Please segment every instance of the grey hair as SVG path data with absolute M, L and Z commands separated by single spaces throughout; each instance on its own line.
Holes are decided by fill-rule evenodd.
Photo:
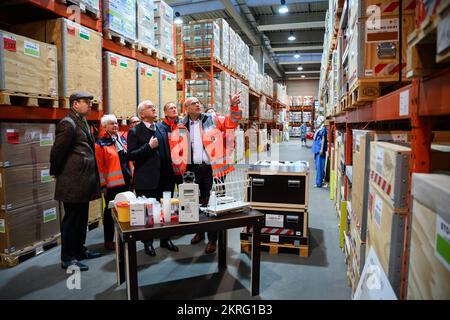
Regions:
M 154 105 L 152 101 L 148 100 L 145 100 L 143 101 L 139 104 L 137 109 L 139 116 L 140 117 L 141 117 L 141 113 L 145 110 L 146 107 L 150 105 L 154 107 Z
M 113 114 L 104 114 L 101 119 L 101 123 L 102 127 L 104 127 L 110 122 L 117 122 L 117 119 L 115 115 Z

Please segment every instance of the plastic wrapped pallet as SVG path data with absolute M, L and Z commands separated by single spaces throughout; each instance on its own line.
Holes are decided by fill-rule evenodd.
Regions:
M 83 3 L 88 11 L 98 14 L 99 14 L 100 10 L 100 0 L 80 0 L 80 3 Z
M 101 70 L 102 60 L 102 35 L 95 31 L 63 18 L 41 21 L 16 25 L 12 28 L 14 31 L 40 41 L 55 44 L 57 48 L 58 56 L 58 91 L 60 99 L 64 100 L 64 106 L 69 109 L 69 96 L 75 91 L 82 91 L 91 93 L 94 98 L 93 102 L 98 104 L 98 108 L 102 110 L 102 74 Z
M 0 31 L 0 55 L 3 59 L 0 59 L 0 90 L 6 93 L 21 93 L 31 97 L 38 96 L 56 97 L 58 92 L 57 71 L 57 50 L 56 46 L 41 42 L 5 31 Z
M 229 66 L 230 58 L 230 28 L 226 20 L 221 18 L 222 19 L 217 19 L 216 22 L 218 24 L 220 31 L 220 44 L 221 52 L 220 57 L 222 62 L 225 66 Z
M 174 16 L 174 12 L 173 10 L 166 2 L 158 0 L 154 0 L 154 17 L 157 18 L 162 18 L 171 23 L 173 22 Z
M 104 57 L 104 67 L 103 69 L 105 82 L 104 93 L 104 100 L 109 112 L 116 115 L 117 118 L 122 119 L 128 118 L 136 114 L 137 104 L 137 81 L 136 72 L 137 62 L 126 57 L 109 52 L 105 52 Z
M 249 87 L 246 85 L 242 83 L 241 84 L 241 89 L 240 87 L 241 93 L 241 101 L 240 108 L 242 111 L 242 118 L 245 119 L 249 119 Z
M 170 57 L 174 57 L 173 38 L 173 23 L 163 18 L 159 17 L 155 17 L 154 28 L 155 38 L 154 45 L 155 43 L 155 48 L 159 50 Z
M 190 22 L 190 37 L 189 41 L 185 41 L 186 47 L 190 49 L 193 56 L 198 58 L 203 57 L 207 58 L 211 56 L 211 49 L 213 45 L 214 47 L 213 57 L 221 62 L 221 48 L 220 27 L 215 21 L 211 20 L 205 20 L 201 21 Z
M 161 112 L 163 106 L 168 102 L 176 102 L 177 100 L 176 75 L 170 72 L 160 69 L 160 104 L 161 108 L 160 113 L 161 118 L 163 116 L 162 111 Z
M 140 46 L 145 48 L 150 49 L 154 47 L 155 36 L 154 25 L 155 22 L 154 17 L 154 0 L 137 0 L 137 41 Z
M 159 85 L 159 77 L 160 69 L 155 67 L 151 66 L 138 61 L 137 70 L 138 70 L 137 77 L 138 103 L 139 103 L 145 100 L 151 100 L 157 109 L 157 114 L 160 114 L 160 110 L 162 110 L 162 106 L 160 105 L 160 101 L 159 92 L 160 94 Z
M 231 86 L 231 76 L 226 72 L 221 72 L 220 74 L 220 78 L 222 90 L 222 106 L 219 110 L 215 110 L 220 114 L 224 114 L 225 110 L 230 106 Z
M 249 85 L 251 89 L 256 90 L 256 81 L 257 67 L 257 63 L 253 56 L 249 56 Z
M 263 93 L 264 81 L 264 76 L 262 74 L 258 73 L 257 74 L 257 80 L 256 84 L 257 88 L 256 88 L 258 93 Z
M 50 160 L 50 153 L 55 137 L 55 124 L 23 123 L 9 123 L 5 122 L 0 124 L 0 167 L 6 167 L 42 163 L 48 163 Z
M 55 182 L 53 176 L 49 175 L 50 167 L 48 163 L 9 167 L 0 169 L 0 177 L 2 182 L 0 185 L 0 210 L 4 210 L 8 211 L 46 201 L 53 199 L 54 195 Z
M 450 217 L 449 213 L 450 201 L 450 176 L 443 174 L 421 174 L 413 173 L 412 178 L 412 212 L 409 254 L 407 290 L 407 300 L 450 300 L 450 259 L 449 255 L 450 239 Z
M 230 28 L 230 57 L 229 66 L 232 71 L 236 71 L 237 69 L 237 61 L 238 55 L 237 51 L 238 41 L 238 36 L 232 28 Z
M 136 0 L 103 0 L 103 29 L 105 33 L 115 36 L 120 36 L 132 43 L 136 42 Z

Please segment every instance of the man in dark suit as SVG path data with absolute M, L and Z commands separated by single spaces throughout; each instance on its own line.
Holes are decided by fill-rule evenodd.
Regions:
M 91 133 L 89 125 L 85 117 L 91 112 L 93 95 L 82 92 L 76 92 L 70 96 L 70 109 L 67 116 L 58 123 L 56 130 L 56 138 L 50 154 L 50 174 L 56 176 L 55 200 L 63 201 L 65 214 L 61 226 L 61 267 L 66 270 L 69 266 L 76 266 L 82 271 L 88 271 L 88 266 L 78 261 L 98 257 L 102 254 L 88 251 L 84 245 L 86 238 L 86 234 L 88 219 L 89 201 L 100 198 L 100 182 L 95 155 L 95 148 L 94 139 Z
M 128 132 L 128 155 L 130 160 L 134 162 L 134 185 L 135 191 L 138 196 L 144 196 L 148 198 L 155 198 L 159 201 L 162 196 L 162 190 L 160 186 L 161 156 L 161 147 L 159 142 L 164 139 L 163 133 L 158 128 L 155 123 L 157 118 L 156 109 L 150 99 L 140 103 L 138 107 L 138 112 L 139 116 L 142 121 Z M 160 240 L 160 246 L 168 249 L 172 251 L 178 251 L 178 249 L 168 238 Z M 153 245 L 153 239 L 144 242 L 145 250 L 146 254 L 152 256 L 156 255 Z

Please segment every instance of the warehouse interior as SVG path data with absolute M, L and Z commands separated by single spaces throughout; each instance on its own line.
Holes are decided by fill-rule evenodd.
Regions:
M 450 31 L 450 0 L 5 0 L 0 3 L 0 300 L 331 300 L 450 300 Z

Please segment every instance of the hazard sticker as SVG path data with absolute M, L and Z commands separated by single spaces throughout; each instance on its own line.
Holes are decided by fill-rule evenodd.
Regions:
M 15 52 L 16 52 L 16 40 L 12 37 L 8 37 L 4 36 L 4 49 L 8 51 Z
M 7 129 L 6 132 L 6 139 L 8 144 L 19 144 L 19 133 L 17 130 L 13 129 Z

